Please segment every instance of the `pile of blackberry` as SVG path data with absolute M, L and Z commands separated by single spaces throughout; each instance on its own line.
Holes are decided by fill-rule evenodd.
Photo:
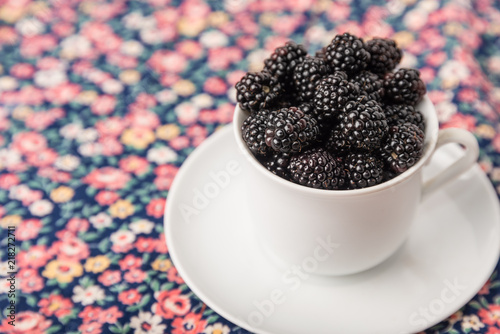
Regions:
M 304 46 L 290 41 L 275 50 L 269 58 L 264 61 L 264 69 L 260 72 L 248 72 L 236 85 L 237 97 L 240 107 L 249 114 L 242 126 L 242 136 L 251 152 L 271 173 L 295 183 L 314 188 L 331 190 L 360 189 L 380 184 L 404 172 L 417 163 L 423 153 L 424 143 L 425 121 L 417 106 L 427 91 L 418 70 L 405 68 L 395 69 L 402 57 L 402 52 L 393 40 L 376 38 L 366 42 L 353 34 L 345 33 L 334 37 L 332 41 L 313 56 L 308 54 Z

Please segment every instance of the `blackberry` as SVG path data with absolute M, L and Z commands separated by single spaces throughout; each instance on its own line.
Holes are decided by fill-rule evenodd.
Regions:
M 250 112 L 255 112 L 259 110 L 269 108 L 275 105 L 282 92 L 281 86 L 277 79 L 268 72 L 263 71 L 261 72 L 251 72 L 246 74 L 235 86 L 237 93 L 237 100 L 240 104 L 241 108 Z
M 382 182 L 384 177 L 383 164 L 381 160 L 370 154 L 355 153 L 351 153 L 346 156 L 344 165 L 346 171 L 349 189 L 356 189 L 370 187 L 378 184 Z
M 324 60 L 318 58 L 310 57 L 306 57 L 303 62 L 297 65 L 294 70 L 293 79 L 295 87 L 295 91 L 298 93 L 298 97 L 299 101 L 308 101 L 312 99 L 314 95 L 315 89 L 319 80 L 330 72 L 330 67 L 326 64 Z
M 271 116 L 271 112 L 267 110 L 260 110 L 253 114 L 249 115 L 243 123 L 242 128 L 242 136 L 249 149 L 256 155 L 266 155 L 270 150 L 265 141 L 265 134 L 267 122 Z
M 401 60 L 402 56 L 402 51 L 397 46 L 394 40 L 388 39 L 383 39 L 377 38 L 366 42 L 366 48 L 370 54 L 371 58 L 369 63 L 369 67 L 371 71 L 375 73 L 384 74 L 391 71 L 398 65 Z
M 325 56 L 328 63 L 329 63 L 333 70 L 338 71 L 344 71 L 350 74 L 356 73 L 366 68 L 370 59 L 370 53 L 366 50 L 365 43 L 360 38 L 345 32 L 343 35 L 337 35 L 327 47 Z
M 322 148 L 311 148 L 304 152 L 291 158 L 290 163 L 288 167 L 292 181 L 298 184 L 313 188 L 333 190 L 342 189 L 344 186 L 346 177 L 342 160 L 333 157 L 329 152 Z
M 265 137 L 266 145 L 270 147 L 276 152 L 289 153 L 294 153 L 299 152 L 315 141 L 319 133 L 319 130 L 316 119 L 310 115 L 306 114 L 301 110 L 296 107 L 283 108 L 273 113 L 267 123 Z
M 316 88 L 313 103 L 316 110 L 320 113 L 339 113 L 348 101 L 357 97 L 360 93 L 359 86 L 348 81 L 346 73 L 339 71 L 327 76 L 320 80 Z
M 375 74 L 368 71 L 363 71 L 351 78 L 350 81 L 351 82 L 358 85 L 360 90 L 362 94 L 367 95 L 371 99 L 377 100 L 377 101 L 381 102 L 384 95 L 383 81 Z
M 402 173 L 417 163 L 423 153 L 424 141 L 424 133 L 416 124 L 406 123 L 401 125 L 393 126 L 389 129 L 389 134 L 381 149 L 381 156 L 388 169 L 398 174 Z
M 336 123 L 336 118 L 337 120 L 336 114 L 330 111 L 322 112 L 318 112 L 311 103 L 303 103 L 297 107 L 305 113 L 312 115 L 317 121 L 318 127 L 320 132 L 318 140 L 323 140 L 323 137 L 327 135 L 329 131 Z
M 387 122 L 389 126 L 400 125 L 406 123 L 411 123 L 417 125 L 425 133 L 425 121 L 421 112 L 416 110 L 414 106 L 402 104 L 398 104 L 396 105 L 388 105 L 384 106 L 384 112 L 386 116 Z
M 285 153 L 276 152 L 271 155 L 266 161 L 264 165 L 270 171 L 274 174 L 286 179 L 288 179 L 288 166 L 291 158 L 291 154 Z
M 370 151 L 379 148 L 383 137 L 387 134 L 388 126 L 382 109 L 379 103 L 374 100 L 368 100 L 366 96 L 360 96 L 357 100 L 349 101 L 346 105 L 340 117 L 339 123 L 332 131 L 327 144 L 329 149 L 343 153 L 352 150 L 359 150 Z
M 420 78 L 419 70 L 403 68 L 396 72 L 387 74 L 384 83 L 386 101 L 390 103 L 416 105 L 426 93 L 426 86 Z
M 274 76 L 278 78 L 280 82 L 291 85 L 292 81 L 293 71 L 297 65 L 301 63 L 307 55 L 307 51 L 303 45 L 290 41 L 283 46 L 276 48 L 269 58 L 264 60 L 264 69 L 271 73 Z M 284 88 L 290 88 L 289 86 Z

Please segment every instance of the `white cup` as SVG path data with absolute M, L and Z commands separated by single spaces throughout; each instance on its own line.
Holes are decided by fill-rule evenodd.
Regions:
M 249 161 L 247 180 L 248 196 L 247 201 L 256 235 L 266 250 L 287 265 L 301 265 L 305 259 L 315 258 L 316 262 L 309 265 L 314 273 L 320 275 L 346 275 L 366 270 L 384 261 L 400 247 L 407 237 L 420 202 L 431 193 L 469 169 L 477 161 L 479 150 L 477 142 L 473 135 L 465 130 L 453 128 L 439 130 L 438 122 L 434 106 L 426 95 L 423 100 L 416 108 L 423 113 L 426 123 L 425 146 L 423 155 L 417 163 L 405 172 L 390 180 L 375 186 L 357 190 L 329 190 L 315 189 L 293 183 L 273 174 L 260 164 L 248 149 L 242 138 L 241 126 L 249 114 L 237 106 L 235 112 L 233 122 L 234 135 L 239 148 Z M 425 182 L 422 179 L 422 170 L 437 149 L 447 143 L 457 143 L 465 147 L 465 154 L 435 177 Z

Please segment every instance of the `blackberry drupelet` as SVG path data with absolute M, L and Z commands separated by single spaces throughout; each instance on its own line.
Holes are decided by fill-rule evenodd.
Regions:
M 314 95 L 315 89 L 320 79 L 330 73 L 330 68 L 324 60 L 318 58 L 310 57 L 306 57 L 303 62 L 297 65 L 294 70 L 293 77 L 294 84 L 297 95 L 299 101 L 304 102 L 308 101 L 312 99 Z
M 396 173 L 399 174 L 404 172 L 414 165 L 419 160 L 423 153 L 424 141 L 424 133 L 417 125 L 410 123 L 406 123 L 401 125 L 393 126 L 389 129 L 389 133 L 381 149 L 381 156 L 387 168 Z
M 374 156 L 368 153 L 351 153 L 346 156 L 344 165 L 346 171 L 349 189 L 356 189 L 370 187 L 378 184 L 382 182 L 384 177 L 383 162 Z
M 277 79 L 268 72 L 263 71 L 261 72 L 251 72 L 246 74 L 235 86 L 237 93 L 237 100 L 240 104 L 241 108 L 250 112 L 255 112 L 262 109 L 267 109 L 274 106 L 278 101 L 278 99 L 283 92 L 280 84 Z
M 384 89 L 383 85 L 384 85 L 383 81 L 375 74 L 371 72 L 367 71 L 362 71 L 350 79 L 350 82 L 358 85 L 361 92 L 361 94 L 367 95 L 371 99 L 377 100 L 377 101 L 381 102 L 384 95 Z
M 380 104 L 374 100 L 370 100 L 365 96 L 361 96 L 356 99 L 348 102 L 342 112 L 339 119 L 339 124 L 332 130 L 331 135 L 328 141 L 328 148 L 339 153 L 344 153 L 349 150 L 357 150 L 370 151 L 379 148 L 383 138 L 387 134 L 388 128 L 386 119 Z
M 267 123 L 270 117 L 272 117 L 272 112 L 265 110 L 260 110 L 253 114 L 249 115 L 243 123 L 242 128 L 242 136 L 249 149 L 256 155 L 260 155 L 264 156 L 270 151 L 271 151 L 270 147 L 266 145 L 265 138 L 265 134 Z
M 273 113 L 267 123 L 265 137 L 266 145 L 271 147 L 275 152 L 290 153 L 296 153 L 301 151 L 315 141 L 318 136 L 319 132 L 317 121 L 313 116 L 306 114 L 301 110 L 296 107 L 283 108 Z
M 387 74 L 385 80 L 384 80 L 385 96 L 386 101 L 390 103 L 416 105 L 426 93 L 426 86 L 420 78 L 419 70 L 403 68 L 396 72 Z
M 292 78 L 295 67 L 302 62 L 307 55 L 307 51 L 302 44 L 297 44 L 293 41 L 289 41 L 283 46 L 276 48 L 269 58 L 264 60 L 264 69 L 271 73 L 274 76 L 278 78 L 281 83 L 292 86 Z M 287 89 L 292 87 L 283 87 Z
M 327 76 L 320 80 L 316 88 L 313 102 L 314 106 L 318 113 L 327 113 L 329 112 L 335 114 L 340 112 L 348 101 L 356 98 L 359 96 L 360 92 L 359 86 L 348 81 L 346 73 L 340 71 Z
M 345 32 L 343 35 L 337 35 L 327 47 L 325 56 L 328 63 L 329 63 L 333 70 L 338 71 L 344 71 L 350 74 L 354 74 L 366 68 L 370 59 L 370 53 L 366 50 L 365 43 L 360 38 Z
M 265 161 L 265 167 L 274 174 L 286 179 L 289 179 L 288 166 L 291 158 L 291 154 L 287 153 L 275 152 Z
M 380 74 L 384 74 L 391 71 L 398 65 L 401 60 L 402 56 L 402 51 L 396 45 L 395 41 L 388 39 L 383 39 L 377 38 L 366 42 L 366 48 L 370 54 L 371 58 L 369 64 L 370 71 Z
M 417 125 L 425 133 L 425 121 L 422 113 L 413 106 L 409 105 L 399 104 L 394 105 L 387 105 L 383 106 L 384 112 L 386 116 L 387 122 L 389 126 L 400 125 L 406 123 L 411 123 Z
M 343 164 L 341 159 L 338 159 L 332 156 L 329 152 L 322 148 L 312 148 L 300 154 L 292 157 L 288 168 L 290 173 L 291 181 L 308 187 L 315 188 L 332 190 L 343 189 L 345 182 L 345 173 Z

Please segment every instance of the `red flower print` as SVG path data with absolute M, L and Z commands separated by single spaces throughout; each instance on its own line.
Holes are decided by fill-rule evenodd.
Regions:
M 81 86 L 77 84 L 71 83 L 64 83 L 57 86 L 50 88 L 45 91 L 45 96 L 46 100 L 55 104 L 60 104 L 60 105 L 68 103 L 75 99 L 78 94 L 79 94 L 81 90 Z
M 224 95 L 227 91 L 227 86 L 225 82 L 225 81 L 218 77 L 209 77 L 205 82 L 203 88 L 205 92 L 215 95 Z
M 16 238 L 22 241 L 32 239 L 38 236 L 38 234 L 40 230 L 43 226 L 41 220 L 32 218 L 34 219 L 31 219 L 23 220 L 16 230 Z
M 29 128 L 39 131 L 44 130 L 52 124 L 55 120 L 56 119 L 53 114 L 47 111 L 38 111 L 40 112 L 35 112 L 28 115 L 25 120 L 25 125 Z
M 72 302 L 69 298 L 65 298 L 59 295 L 50 294 L 48 298 L 43 298 L 37 303 L 40 308 L 40 313 L 41 313 L 48 317 L 54 315 L 59 318 L 63 317 L 70 314 L 72 310 L 73 306 Z
M 32 132 L 21 132 L 14 135 L 12 141 L 11 147 L 16 149 L 23 154 L 31 153 L 32 152 L 36 152 L 47 148 L 47 142 L 46 138 L 42 135 L 36 132 L 30 131 Z
M 56 255 L 59 259 L 69 261 L 78 261 L 86 258 L 90 255 L 89 249 L 89 245 L 80 239 L 71 235 L 67 235 L 69 236 L 63 240 L 60 240 L 53 243 L 50 249 L 50 253 Z
M 97 322 L 91 322 L 89 323 L 85 323 L 79 326 L 78 329 L 81 333 L 82 334 L 98 334 L 102 333 L 102 324 L 101 324 Z
M 26 159 L 29 164 L 36 167 L 46 167 L 52 165 L 57 158 L 58 156 L 57 152 L 50 148 L 48 148 L 35 152 L 28 153 Z
M 219 107 L 216 111 L 216 120 L 222 123 L 228 123 L 232 121 L 235 106 L 234 105 L 229 103 L 225 103 L 220 106 Z
M 138 268 L 142 266 L 142 258 L 138 257 L 136 257 L 132 254 L 128 254 L 126 257 L 118 261 L 120 267 L 122 271 L 129 270 L 133 268 Z
M 148 205 L 147 204 L 146 211 L 147 215 L 157 218 L 161 218 L 163 216 L 166 203 L 166 199 L 160 198 L 155 198 L 157 199 L 152 199 Z
M 23 38 L 20 48 L 21 55 L 28 58 L 40 56 L 44 52 L 53 49 L 57 44 L 56 38 L 52 35 L 48 34 L 44 35 L 27 36 Z
M 107 54 L 106 60 L 109 64 L 114 65 L 118 67 L 123 69 L 127 69 L 136 68 L 138 64 L 138 60 L 135 58 L 131 56 L 127 56 L 117 51 L 114 51 Z
M 130 155 L 125 158 L 121 159 L 119 162 L 119 167 L 126 172 L 133 173 L 136 175 L 140 175 L 146 173 L 149 169 L 149 162 L 145 158 L 133 155 Z
M 485 333 L 488 334 L 500 334 L 500 329 L 495 327 L 489 327 L 487 332 Z
M 122 171 L 122 170 L 111 167 L 102 167 L 104 168 L 94 169 L 93 171 L 83 178 L 83 182 L 95 188 L 100 189 L 106 188 L 111 190 L 115 190 L 122 189 L 130 179 L 130 175 Z
M 33 75 L 35 71 L 35 69 L 33 65 L 26 63 L 16 63 L 10 70 L 10 74 L 15 77 L 21 79 L 27 79 L 32 78 Z
M 17 255 L 17 265 L 22 268 L 27 267 L 35 268 L 36 269 L 45 266 L 45 265 L 51 257 L 47 250 L 47 247 L 44 245 L 33 245 L 27 250 L 20 251 Z
M 129 123 L 134 125 L 134 127 L 137 127 L 149 129 L 154 129 L 160 125 L 160 120 L 157 114 L 147 110 L 139 110 L 128 114 L 125 118 Z
M 98 132 L 100 136 L 109 136 L 118 137 L 123 131 L 127 127 L 127 122 L 119 117 L 112 116 L 105 119 L 96 122 L 95 127 Z
M 136 290 L 138 289 L 129 289 L 131 290 L 122 291 L 118 296 L 118 300 L 122 303 L 126 305 L 131 305 L 136 303 L 140 301 L 142 297 L 142 295 Z
M 58 22 L 52 25 L 52 31 L 57 35 L 61 37 L 65 37 L 71 35 L 74 31 L 75 30 L 73 25 L 69 23 L 65 22 Z
M 108 95 L 100 95 L 91 105 L 91 112 L 97 115 L 107 115 L 111 113 L 114 109 L 116 104 L 116 99 L 114 96 Z
M 20 183 L 20 181 L 19 177 L 15 174 L 10 173 L 7 173 L 0 175 L 0 188 L 8 190 L 9 189 L 13 186 L 14 186 Z
M 68 182 L 71 178 L 71 174 L 64 172 L 59 171 L 56 169 L 52 167 L 43 167 L 38 170 L 37 175 L 41 176 L 42 177 L 49 178 L 51 181 L 59 183 L 64 183 Z
M 482 322 L 488 325 L 492 325 L 493 326 L 495 325 L 500 326 L 500 305 L 495 305 L 491 304 L 488 309 L 483 309 L 479 310 L 478 314 L 481 319 Z
M 168 252 L 165 236 L 164 234 L 161 234 L 159 238 L 156 242 L 156 249 L 155 247 L 156 252 L 160 253 L 165 254 Z
M 70 231 L 74 233 L 79 232 L 84 232 L 88 230 L 89 226 L 89 221 L 84 218 L 80 218 L 74 217 L 70 219 L 66 225 L 66 228 Z
M 117 193 L 112 191 L 102 190 L 95 197 L 95 199 L 101 206 L 110 205 L 117 201 L 120 197 Z
M 114 33 L 112 28 L 108 25 L 102 22 L 94 21 L 90 21 L 86 23 L 85 23 L 81 29 L 80 34 L 84 36 L 90 40 L 94 42 L 105 37 L 110 35 Z
M 106 137 L 101 137 L 98 139 L 98 143 L 102 145 L 102 154 L 105 156 L 112 156 L 119 155 L 123 153 L 123 146 L 115 137 L 111 136 L 104 136 Z
M 168 271 L 167 274 L 167 278 L 169 282 L 174 282 L 178 284 L 183 284 L 185 283 L 183 279 L 179 275 L 177 270 L 175 267 L 171 267 Z
M 117 306 L 113 306 L 109 308 L 100 312 L 98 318 L 98 322 L 102 323 L 102 324 L 106 323 L 113 324 L 117 322 L 119 318 L 123 317 L 123 313 L 119 310 Z
M 172 326 L 173 330 L 172 330 L 171 334 L 194 334 L 203 333 L 206 326 L 207 322 L 206 320 L 201 320 L 202 316 L 201 314 L 189 313 L 187 315 L 181 318 L 175 318 L 173 322 L 172 321 Z
M 84 324 L 92 322 L 97 320 L 99 316 L 99 315 L 102 311 L 102 307 L 96 307 L 89 305 L 90 306 L 85 306 L 85 307 L 78 315 L 82 320 Z
M 183 55 L 176 53 L 172 51 L 164 50 L 156 50 L 152 55 L 148 61 L 148 65 L 155 71 L 161 74 L 168 72 L 173 73 L 179 73 L 183 71 L 187 65 L 187 60 Z
M 203 54 L 203 49 L 200 43 L 196 41 L 190 40 L 185 40 L 176 44 L 176 47 L 177 51 L 189 58 L 192 59 L 196 59 L 200 58 Z
M 139 269 L 134 268 L 124 274 L 124 278 L 127 282 L 132 283 L 142 283 L 147 276 L 147 274 L 143 271 Z
M 165 164 L 167 165 L 161 165 L 157 166 L 154 170 L 154 173 L 159 176 L 164 176 L 175 177 L 175 176 L 177 173 L 179 168 L 173 165 Z
M 444 128 L 460 128 L 464 129 L 468 131 L 473 131 L 475 128 L 476 119 L 474 116 L 470 115 L 465 115 L 457 113 L 453 115 L 452 115 L 450 119 L 441 127 Z
M 44 287 L 44 283 L 42 278 L 38 275 L 38 271 L 34 269 L 29 268 L 25 269 L 21 269 L 18 273 L 19 282 L 21 291 L 28 294 L 36 291 L 40 291 Z
M 120 282 L 121 280 L 121 272 L 117 270 L 106 270 L 98 277 L 98 281 L 105 286 L 110 286 Z
M 188 313 L 191 307 L 190 299 L 186 296 L 181 294 L 181 290 L 175 289 L 176 290 L 156 292 L 155 296 L 157 303 L 153 304 L 152 309 L 154 313 L 163 317 L 167 319 L 171 319 L 177 316 L 183 316 Z
M 10 318 L 4 318 L 0 326 L 0 332 L 6 334 L 45 334 L 47 329 L 52 325 L 52 321 L 47 319 L 43 316 L 37 313 L 29 311 L 19 312 L 16 316 L 15 326 L 9 325 Z
M 135 246 L 138 251 L 142 253 L 143 252 L 153 252 L 156 246 L 155 241 L 153 238 L 139 237 L 135 243 Z
M 490 293 L 491 280 L 489 278 L 488 280 L 479 291 L 478 294 L 481 295 L 486 295 Z
M 146 108 L 150 108 L 156 106 L 157 104 L 156 99 L 153 95 L 142 92 L 136 97 L 136 103 Z
M 155 185 L 157 189 L 161 191 L 170 189 L 171 184 L 172 182 L 172 178 L 162 176 L 158 176 L 160 177 L 155 178 L 153 182 Z
M 42 199 L 43 195 L 41 191 L 37 190 L 30 190 L 26 192 L 22 198 L 23 207 L 24 206 L 28 206 L 34 202 L 39 200 Z

